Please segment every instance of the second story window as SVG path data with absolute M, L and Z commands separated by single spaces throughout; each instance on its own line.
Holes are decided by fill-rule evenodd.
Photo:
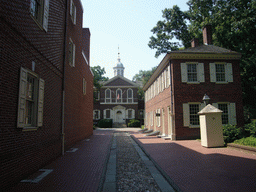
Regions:
M 218 62 L 216 63 L 210 63 L 210 78 L 211 82 L 214 82 L 219 84 L 223 83 L 225 84 L 231 82 L 233 82 L 233 73 L 232 64 L 230 63 Z
M 128 103 L 132 103 L 133 101 L 133 90 L 132 89 L 128 89 L 127 92 L 127 97 Z
M 215 65 L 216 69 L 215 68 L 216 72 L 216 82 L 224 82 L 226 80 L 225 75 L 225 65 L 223 64 L 217 64 Z
M 36 22 L 46 31 L 48 30 L 48 25 L 49 7 L 49 0 L 31 0 L 30 5 L 30 10 L 31 14 Z
M 71 19 L 74 25 L 76 24 L 76 7 L 73 1 L 74 0 L 71 0 L 70 11 L 70 13 Z
M 186 63 L 181 63 L 181 81 L 184 83 L 193 83 L 197 84 L 203 82 L 205 82 L 204 71 L 204 64 L 202 63 L 195 63 L 190 62 Z
M 116 101 L 119 103 L 123 102 L 122 101 L 122 90 L 121 89 L 117 89 L 116 94 Z
M 71 39 L 70 38 L 69 47 L 69 63 L 71 67 L 75 67 L 75 45 Z
M 111 93 L 110 89 L 106 89 L 108 90 L 105 90 L 105 101 L 106 103 L 110 103 L 111 101 Z
M 196 82 L 197 80 L 197 64 L 188 64 L 187 67 L 187 78 L 188 82 Z

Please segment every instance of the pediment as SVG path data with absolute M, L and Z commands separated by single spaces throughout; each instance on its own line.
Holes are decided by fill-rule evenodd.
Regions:
M 113 110 L 126 109 L 126 108 L 120 105 L 118 105 L 114 107 L 113 106 Z
M 136 87 L 140 86 L 135 83 L 124 77 L 120 76 L 116 76 L 114 77 L 109 80 L 105 82 L 104 82 L 103 86 L 125 86 L 132 87 L 130 86 Z

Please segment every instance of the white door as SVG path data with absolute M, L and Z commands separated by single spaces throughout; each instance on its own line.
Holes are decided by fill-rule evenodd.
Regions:
M 121 123 L 123 122 L 123 115 L 122 110 L 121 112 L 120 110 L 116 112 L 116 122 Z

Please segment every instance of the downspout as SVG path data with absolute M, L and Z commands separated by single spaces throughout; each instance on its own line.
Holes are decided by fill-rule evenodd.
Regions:
M 65 123 L 65 90 L 65 74 L 66 56 L 67 38 L 67 29 L 68 11 L 68 0 L 66 0 L 65 3 L 66 3 L 65 12 L 65 18 L 64 35 L 64 39 L 63 56 L 63 71 L 62 88 L 62 125 L 61 132 L 62 146 L 62 150 L 61 148 L 62 155 L 64 155 L 65 149 L 65 129 L 64 131 Z

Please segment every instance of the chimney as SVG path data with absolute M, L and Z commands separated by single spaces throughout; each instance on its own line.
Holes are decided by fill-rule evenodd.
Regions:
M 206 45 L 211 45 L 212 43 L 212 30 L 211 25 L 206 25 L 203 29 L 203 43 Z
M 198 47 L 199 45 L 199 39 L 197 38 L 193 38 L 191 42 L 191 47 Z

